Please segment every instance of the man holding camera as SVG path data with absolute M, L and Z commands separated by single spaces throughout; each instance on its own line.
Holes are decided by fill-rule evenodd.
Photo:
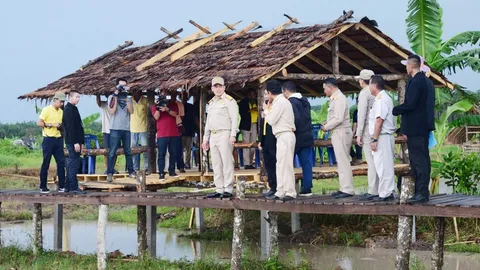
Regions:
M 65 178 L 65 159 L 63 149 L 63 142 L 62 135 L 60 131 L 62 125 L 63 111 L 62 109 L 65 98 L 65 94 L 61 92 L 56 92 L 53 99 L 53 104 L 44 108 L 40 114 L 37 126 L 42 128 L 43 141 L 42 144 L 43 160 L 40 173 L 40 193 L 49 193 L 49 189 L 47 187 L 47 179 L 49 167 L 52 155 L 54 156 L 57 166 L 57 174 L 59 182 L 58 187 L 58 192 L 64 192 Z
M 175 166 L 177 158 L 177 153 L 181 143 L 180 136 L 177 126 L 176 119 L 179 109 L 175 99 L 168 100 L 163 90 L 159 97 L 155 102 L 151 109 L 151 113 L 156 121 L 158 155 L 158 164 L 159 180 L 165 180 L 165 159 L 167 148 L 169 153 L 169 169 L 168 167 L 169 176 L 174 177 L 179 177 L 175 172 Z
M 116 89 L 110 103 L 110 107 L 109 111 L 112 116 L 110 127 L 110 147 L 108 155 L 107 182 L 113 182 L 113 177 L 116 152 L 119 147 L 121 140 L 124 151 L 128 173 L 129 173 L 129 177 L 134 178 L 135 176 L 131 151 L 130 116 L 134 111 L 131 97 L 128 97 L 128 92 L 129 88 L 127 85 L 127 80 L 123 78 L 118 78 Z
M 237 129 L 238 125 L 238 106 L 236 100 L 225 93 L 225 86 L 224 79 L 220 77 L 214 77 L 212 80 L 212 90 L 215 95 L 208 103 L 208 111 L 203 140 L 202 148 L 205 152 L 211 147 L 211 152 L 212 164 L 214 172 L 214 181 L 216 188 L 216 192 L 208 195 L 207 198 L 229 198 L 233 196 L 234 174 L 234 169 L 232 153 L 234 144 L 236 140 Z

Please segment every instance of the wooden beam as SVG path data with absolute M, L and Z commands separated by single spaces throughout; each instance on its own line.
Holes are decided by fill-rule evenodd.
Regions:
M 190 44 L 176 52 L 171 55 L 170 60 L 172 62 L 182 57 L 200 47 L 212 41 L 217 37 L 230 30 L 230 27 L 225 27 L 219 31 L 210 36 L 209 36 L 197 41 Z M 231 27 L 238 25 L 241 21 L 240 21 L 231 25 Z
M 316 43 L 310 47 L 305 49 L 300 49 L 301 51 L 302 52 L 288 61 L 278 69 L 272 72 L 261 77 L 260 76 L 259 82 L 262 83 L 266 81 L 273 76 L 299 59 L 308 54 L 319 47 L 327 42 L 332 38 L 337 35 L 347 30 L 355 24 L 348 24 L 346 25 L 345 25 L 336 33 L 326 37 L 326 38 Z
M 394 45 L 390 42 L 385 39 L 363 24 L 361 23 L 357 23 L 361 29 L 376 39 L 391 50 L 399 55 L 405 59 L 408 59 L 408 55 L 396 46 Z M 432 72 L 430 76 L 434 78 L 438 81 L 442 83 L 452 90 L 453 90 L 454 86 L 454 85 L 440 77 L 439 75 L 433 72 Z
M 338 38 L 334 38 L 332 41 L 332 51 L 331 49 L 332 55 L 332 69 L 334 74 L 339 74 L 340 70 L 339 65 L 339 51 Z
M 360 71 L 364 68 L 356 62 L 345 55 L 343 53 L 339 52 L 338 54 L 341 59 L 342 59 Z M 324 47 L 328 49 L 328 50 L 332 50 L 332 47 L 328 44 L 324 44 Z M 391 86 L 386 85 L 387 90 L 394 91 L 396 90 L 390 87 Z
M 187 43 L 200 37 L 205 33 L 199 29 L 198 31 L 191 35 L 179 41 L 170 47 L 164 50 L 146 61 L 140 65 L 136 67 L 136 71 L 140 71 L 144 69 L 149 66 L 150 66 L 164 58 L 172 53 L 185 46 Z M 205 28 L 208 29 L 208 27 Z
M 302 84 L 298 85 L 314 96 L 321 96 L 321 93 L 315 91 L 315 90 L 304 84 Z M 301 69 L 305 72 L 309 73 L 310 74 L 314 74 L 314 72 L 303 65 L 297 62 L 293 63 L 293 65 L 294 65 Z
M 356 76 L 352 75 L 327 74 L 313 74 L 309 72 L 305 73 L 290 73 L 286 76 L 281 76 L 275 77 L 282 80 L 298 80 L 319 81 L 323 81 L 328 78 L 335 78 L 338 82 L 349 81 L 357 81 Z M 376 74 L 382 77 L 385 81 L 394 81 L 407 79 L 407 74 Z
M 180 29 L 165 37 L 150 45 L 142 47 L 142 48 L 124 57 L 123 60 L 128 61 L 135 59 L 139 55 L 151 49 L 163 44 L 175 35 L 177 35 L 182 32 L 183 32 L 183 28 Z
M 343 53 L 339 52 L 338 55 L 340 58 L 348 63 L 359 70 L 361 70 L 364 68 L 361 66 L 356 62 L 345 55 Z M 331 51 L 333 50 L 332 46 L 331 46 L 328 44 L 323 44 L 323 46 L 327 49 Z
M 241 36 L 250 31 L 259 25 L 259 24 L 256 20 L 249 25 L 243 29 L 239 32 L 233 35 L 228 38 L 227 37 L 227 41 L 231 41 Z
M 177 35 L 171 32 L 165 28 L 163 27 L 161 27 L 160 30 L 168 35 L 173 37 L 175 39 L 179 39 L 181 38 Z
M 289 26 L 293 23 L 298 23 L 296 20 L 296 18 L 289 18 L 289 20 L 276 28 L 258 38 L 253 41 L 250 45 L 251 47 L 255 47 L 259 45 L 271 37 L 275 34 L 280 32 Z
M 402 73 L 400 72 L 390 65 L 386 63 L 378 57 L 366 49 L 356 42 L 350 38 L 343 34 L 340 34 L 339 37 L 360 51 L 364 54 L 369 57 L 377 63 L 379 64 L 391 72 L 396 73 Z
M 306 55 L 309 59 L 313 61 L 324 68 L 331 72 L 333 72 L 333 70 L 331 66 L 330 66 L 326 63 L 320 59 L 316 57 L 310 53 Z M 348 81 L 349 84 L 356 88 L 360 88 L 360 86 L 356 83 Z M 339 72 L 338 74 L 342 75 L 344 73 Z
M 189 24 L 190 23 L 206 34 L 211 34 L 211 33 L 208 28 L 209 27 L 204 27 L 200 25 L 194 21 L 193 20 L 189 20 Z

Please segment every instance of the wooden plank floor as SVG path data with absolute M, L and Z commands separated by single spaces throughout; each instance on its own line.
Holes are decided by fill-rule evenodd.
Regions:
M 95 204 L 140 205 L 166 206 L 235 209 L 256 210 L 321 214 L 344 214 L 367 215 L 408 215 L 454 217 L 480 218 L 480 196 L 455 195 L 433 195 L 428 203 L 417 205 L 400 205 L 398 200 L 387 202 L 368 202 L 360 201 L 358 196 L 337 200 L 328 195 L 317 195 L 288 202 L 274 201 L 267 200 L 259 194 L 248 194 L 243 201 L 235 198 L 223 199 L 206 199 L 202 193 L 191 193 L 149 192 L 145 193 L 127 192 L 90 192 L 85 195 L 75 195 L 67 193 L 58 193 L 42 194 L 37 191 L 13 190 L 2 190 L 0 194 L 0 202 L 10 201 L 30 203 L 63 204 Z
M 136 188 L 136 180 L 132 178 L 129 178 L 127 174 L 115 174 L 113 183 L 107 183 L 105 174 L 95 174 L 91 175 L 83 174 L 79 174 L 78 177 L 82 188 L 86 190 L 105 190 L 112 191 L 127 190 L 134 191 Z M 177 177 L 171 177 L 167 175 L 165 181 L 160 181 L 157 174 L 147 175 L 147 188 L 151 190 L 164 188 L 174 186 L 184 182 L 213 181 L 213 172 L 207 172 L 203 177 L 197 169 L 193 169 L 191 170 L 187 170 L 186 173 L 179 173 Z M 314 178 L 318 179 L 333 178 L 337 176 L 337 167 L 333 166 L 333 168 L 327 165 L 323 167 L 314 167 L 313 170 Z M 260 182 L 260 169 L 246 170 L 242 169 L 235 172 L 236 181 L 240 177 L 244 176 L 246 181 Z M 353 175 L 363 175 L 368 168 L 367 164 L 352 166 Z M 396 164 L 394 168 L 398 171 L 408 168 L 408 164 Z M 301 172 L 301 168 L 295 168 L 295 172 L 298 178 L 300 178 Z

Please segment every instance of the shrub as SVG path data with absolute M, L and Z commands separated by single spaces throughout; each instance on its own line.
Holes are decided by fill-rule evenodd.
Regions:
M 453 193 L 474 194 L 479 194 L 479 190 L 478 185 L 480 181 L 480 153 L 475 153 L 465 154 L 449 152 L 447 155 L 443 155 L 443 162 L 440 166 L 439 171 L 439 175 L 443 178 L 447 179 L 446 184 L 453 188 Z

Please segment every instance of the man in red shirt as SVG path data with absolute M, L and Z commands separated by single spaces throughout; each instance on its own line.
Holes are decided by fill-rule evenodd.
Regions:
M 175 163 L 177 159 L 177 153 L 181 143 L 180 134 L 177 127 L 176 121 L 176 117 L 178 113 L 178 107 L 174 99 L 171 98 L 166 105 L 161 101 L 152 106 L 151 111 L 156 121 L 157 138 L 158 156 L 158 164 L 159 180 L 165 180 L 165 159 L 167 148 L 168 146 L 169 158 L 169 169 L 168 167 L 169 176 L 174 177 L 179 177 L 175 172 Z M 161 96 L 166 95 L 162 91 Z

